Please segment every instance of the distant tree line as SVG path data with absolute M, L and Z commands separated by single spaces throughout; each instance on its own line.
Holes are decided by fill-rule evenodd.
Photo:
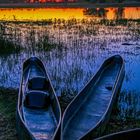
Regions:
M 32 3 L 32 2 L 39 3 L 42 2 L 43 3 L 43 2 L 75 2 L 79 0 L 0 0 L 0 3 L 23 3 L 23 2 Z M 80 1 L 80 0 L 79 1 Z
M 110 2 L 122 2 L 126 0 L 96 0 L 96 1 L 101 3 Z
M 25 0 L 0 0 L 0 3 L 14 3 L 25 2 Z
M 33 3 L 33 2 L 37 3 L 41 3 L 54 2 L 76 2 L 78 0 L 26 0 L 27 3 Z
M 126 2 L 132 2 L 133 1 L 140 2 L 140 0 L 87 0 L 91 2 L 99 3 L 112 2 L 119 2 L 117 3 Z
M 58 1 L 67 2 L 71 2 L 78 1 L 79 2 L 84 0 L 1 0 L 0 1 L 0 3 L 15 3 L 30 2 L 47 2 L 51 1 L 49 2 L 53 1 L 54 2 L 55 1 L 60 2 Z M 140 0 L 85 0 L 86 1 L 95 2 L 93 3 L 98 3 L 113 2 L 120 2 L 118 3 L 125 2 L 132 2 L 133 1 L 140 2 Z

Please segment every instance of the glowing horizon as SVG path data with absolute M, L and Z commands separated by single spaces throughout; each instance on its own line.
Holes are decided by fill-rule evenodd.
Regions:
M 42 21 L 52 19 L 62 19 L 67 20 L 73 18 L 78 19 L 82 19 L 89 18 L 98 19 L 103 18 L 93 14 L 89 15 L 85 15 L 84 12 L 84 11 L 88 9 L 80 8 L 12 8 L 8 9 L 2 8 L 4 9 L 0 9 L 0 20 L 7 21 Z M 108 19 L 115 19 L 119 17 L 119 18 L 132 19 L 140 19 L 140 8 L 124 8 L 122 12 L 122 13 L 117 14 L 118 10 L 117 8 L 104 8 L 105 12 L 105 18 Z M 98 8 L 96 9 L 95 9 L 98 14 Z
M 122 18 L 129 19 L 140 19 L 140 8 L 130 7 L 126 7 L 128 8 L 124 8 L 124 10 L 122 14 Z M 117 17 L 116 11 L 117 13 L 118 8 L 105 8 L 108 10 L 107 19 L 113 19 L 117 18 L 116 15 Z
M 41 21 L 51 19 L 63 19 L 67 20 L 71 18 L 82 19 L 86 16 L 83 15 L 83 10 L 85 9 L 79 9 L 81 8 L 76 9 L 72 8 L 33 8 L 35 9 L 31 8 L 25 8 L 17 9 L 19 8 L 15 8 L 13 9 L 0 9 L 0 20 L 4 20 L 11 21 L 9 20 L 26 21 Z

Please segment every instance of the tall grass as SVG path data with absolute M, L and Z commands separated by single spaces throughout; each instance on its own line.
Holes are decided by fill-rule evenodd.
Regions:
M 68 20 L 60 19 L 50 19 L 50 21 L 43 22 L 25 23 L 13 22 L 5 23 L 6 32 L 11 35 L 11 37 L 5 36 L 6 40 L 12 40 L 12 42 L 20 45 L 21 52 L 16 58 L 17 60 L 15 69 L 20 69 L 23 60 L 33 55 L 38 56 L 44 61 L 53 84 L 57 94 L 61 95 L 61 100 L 63 105 L 65 104 L 64 108 L 73 98 L 84 86 L 88 81 L 95 73 L 105 58 L 114 54 L 118 54 L 122 55 L 127 62 L 128 68 L 126 71 L 127 75 L 132 76 L 127 72 L 132 68 L 132 64 L 134 60 L 138 63 L 140 62 L 138 60 L 140 51 L 138 45 L 140 40 L 139 37 L 139 30 L 140 24 L 139 20 L 128 20 L 124 19 L 116 20 L 99 19 L 101 20 L 93 19 L 86 19 L 78 20 L 73 18 Z M 15 76 L 20 77 L 20 72 L 17 72 Z M 16 78 L 12 81 L 18 85 Z M 6 78 L 10 72 L 9 70 L 5 75 Z M 129 84 L 125 78 L 124 82 Z M 9 65 L 10 61 L 7 61 L 7 65 Z M 124 44 L 132 44 L 130 45 L 122 45 Z M 133 79 L 129 78 L 129 82 Z M 123 113 L 123 109 L 119 110 Z M 125 90 L 124 94 L 128 91 Z M 13 79 L 12 75 L 10 79 Z M 119 102 L 123 102 L 121 99 Z M 14 64 L 11 65 L 14 66 Z
M 7 55 L 13 53 L 18 53 L 20 51 L 20 47 L 19 44 L 17 44 L 16 42 L 12 42 L 14 41 L 10 38 L 14 38 L 12 36 L 12 34 L 8 34 L 6 31 L 6 26 L 5 28 L 4 24 L 1 24 L 0 27 L 0 55 Z

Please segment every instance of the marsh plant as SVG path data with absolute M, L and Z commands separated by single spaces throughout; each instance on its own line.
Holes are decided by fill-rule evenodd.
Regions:
M 84 86 L 91 78 L 96 72 L 104 60 L 108 57 L 115 54 L 120 54 L 124 59 L 126 63 L 126 75 L 123 83 L 122 90 L 119 97 L 119 102 L 118 104 L 119 112 L 125 120 L 125 117 L 137 117 L 137 115 L 140 110 L 138 106 L 139 101 L 130 101 L 127 99 L 123 99 L 129 95 L 132 100 L 140 91 L 138 84 L 139 79 L 137 78 L 139 75 L 140 55 L 140 33 L 139 35 L 140 20 L 124 19 L 123 16 L 110 20 L 105 18 L 106 15 L 102 8 L 100 11 L 85 11 L 87 12 L 99 16 L 99 18 L 79 19 L 72 18 L 67 20 L 63 19 L 51 19 L 46 21 L 38 22 L 7 22 L 2 26 L 5 28 L 5 32 L 11 36 L 2 34 L 0 35 L 7 40 L 19 45 L 21 50 L 18 55 L 10 55 L 10 53 L 6 59 L 0 59 L 0 63 L 3 68 L 0 74 L 1 86 L 18 87 L 20 80 L 20 76 L 21 72 L 22 62 L 29 57 L 35 55 L 41 58 L 45 64 L 56 92 L 60 96 L 61 104 L 64 109 L 67 105 L 74 97 Z M 136 94 L 131 94 L 131 96 L 126 93 L 134 93 L 130 91 L 132 91 L 137 88 Z M 124 102 L 128 102 L 127 104 L 123 104 Z M 6 70 L 8 66 L 10 68 Z

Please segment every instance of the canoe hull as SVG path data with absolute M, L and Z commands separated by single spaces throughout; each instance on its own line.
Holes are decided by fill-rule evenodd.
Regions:
M 20 118 L 20 115 L 17 110 L 16 115 L 16 127 L 17 135 L 19 140 L 35 140 L 28 130 L 27 129 L 23 123 Z
M 125 74 L 124 70 L 124 66 L 123 65 L 123 70 L 121 74 L 119 79 L 118 80 L 118 84 L 116 84 L 116 88 L 114 94 L 113 98 L 112 96 L 112 101 L 109 108 L 108 107 L 108 112 L 107 110 L 106 114 L 102 120 L 101 122 L 100 120 L 100 122 L 93 130 L 88 133 L 83 137 L 82 136 L 81 140 L 88 140 L 92 139 L 96 137 L 98 137 L 102 134 L 103 134 L 104 131 L 108 122 L 109 121 L 113 106 L 116 100 L 117 94 L 118 93 L 119 93 L 121 88 L 124 77 L 124 72 Z
M 21 140 L 37 140 L 50 139 L 54 140 L 56 139 L 60 140 L 60 130 L 59 132 L 60 127 L 61 115 L 61 111 L 59 103 L 49 78 L 44 65 L 41 60 L 36 57 L 32 57 L 28 59 L 23 63 L 23 65 L 22 74 L 20 87 L 19 92 L 17 108 L 16 115 L 16 125 L 18 137 Z M 49 92 L 49 98 L 50 102 L 49 106 L 41 109 L 39 108 L 29 108 L 23 103 L 25 99 L 26 93 L 27 90 L 29 94 L 30 92 L 30 98 L 34 95 L 34 99 L 38 99 L 35 101 L 39 102 L 37 101 L 44 96 L 40 94 L 45 95 L 45 102 L 48 101 L 45 94 Z M 43 85 L 43 91 L 36 89 L 38 90 L 33 89 L 29 90 L 29 86 L 28 83 L 30 78 L 30 83 L 31 83 L 31 79 L 35 78 L 40 78 L 40 80 L 44 80 L 46 79 L 47 81 L 45 85 Z M 41 86 L 39 81 L 38 84 L 34 83 L 31 84 L 34 88 L 38 88 L 38 85 Z M 39 97 L 40 98 L 35 98 L 38 93 Z M 38 68 L 39 69 L 41 70 L 39 72 Z M 29 73 L 30 71 L 30 75 L 29 77 Z M 32 93 L 36 93 L 36 94 L 35 94 Z
M 115 55 L 106 60 L 99 69 L 98 71 L 91 79 L 83 89 L 74 99 L 67 108 L 64 113 L 62 120 L 61 131 L 62 135 L 61 136 L 61 140 L 63 140 L 67 139 L 67 136 L 72 137 L 67 140 L 79 139 L 86 140 L 92 139 L 96 137 L 102 133 L 105 127 L 105 126 L 109 119 L 112 109 L 114 103 L 117 95 L 121 87 L 124 76 L 124 62 L 121 56 Z M 102 81 L 97 84 L 103 72 L 104 73 L 105 73 L 105 80 L 107 75 L 108 77 L 108 73 L 105 72 L 109 64 L 109 69 L 110 68 L 112 68 L 110 65 L 113 61 L 113 67 L 115 62 L 116 65 L 117 63 L 117 67 L 115 66 L 113 70 L 115 70 L 118 67 L 118 63 L 120 67 L 118 73 L 114 75 L 116 75 L 115 79 L 115 83 L 113 83 L 113 87 L 108 86 L 106 88 Z M 101 101 L 105 99 L 105 103 L 107 103 L 106 108 L 102 109 L 105 111 L 101 113 L 97 111 L 100 107 L 104 107 L 104 102 L 102 105 Z M 74 133 L 73 129 L 74 130 L 77 130 L 78 133 Z M 110 94 L 109 98 L 108 98 L 106 93 Z M 108 79 L 104 82 L 108 83 Z M 100 87 L 101 85 L 101 90 L 96 86 Z M 90 128 L 86 126 L 89 124 Z M 104 93 L 100 95 L 101 91 L 102 92 Z M 79 121 L 82 119 L 84 121 Z M 95 123 L 93 121 L 94 120 L 96 120 Z M 94 99 L 92 101 L 91 97 L 92 98 Z M 92 91 L 90 94 L 90 90 Z M 99 105 L 97 104 L 101 104 L 101 106 Z M 89 123 L 91 122 L 91 120 L 93 123 Z M 71 132 L 68 131 L 70 130 Z M 78 134 L 79 136 L 76 135 Z

